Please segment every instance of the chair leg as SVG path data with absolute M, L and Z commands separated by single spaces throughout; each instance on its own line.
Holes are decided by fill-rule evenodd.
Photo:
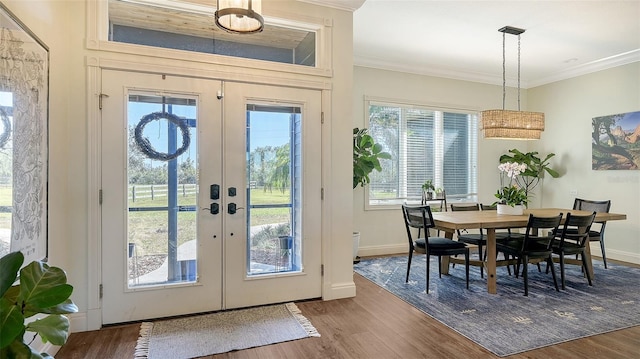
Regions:
M 467 250 L 465 253 L 465 266 L 466 284 L 466 288 L 469 289 L 469 251 L 467 248 Z
M 565 267 L 564 258 L 564 254 L 562 251 L 559 253 L 560 261 L 561 281 L 561 285 L 563 290 L 565 290 Z M 547 261 L 547 266 L 549 266 L 548 262 Z
M 441 278 L 442 270 L 441 260 L 441 256 L 438 256 L 438 268 L 439 278 Z
M 482 243 L 481 245 L 479 242 L 478 246 L 478 250 L 479 260 L 482 261 L 484 260 L 483 253 Z M 481 278 L 484 278 L 483 272 L 484 268 L 484 265 L 482 265 L 481 267 L 480 265 Z
M 553 263 L 552 256 L 550 256 L 547 258 L 547 262 L 551 268 L 551 271 L 554 283 L 555 288 L 559 293 L 559 288 L 557 282 L 556 275 Z
M 592 286 L 592 282 L 591 275 L 587 269 L 587 261 L 584 252 L 584 250 L 581 254 L 583 270 L 587 277 L 589 286 Z
M 602 256 L 605 268 L 606 270 L 607 268 L 607 264 L 605 251 L 604 238 L 603 234 L 601 232 L 600 239 L 600 243 Z M 588 246 L 588 243 L 587 244 Z
M 406 275 L 406 279 L 405 283 L 408 283 L 409 276 L 411 265 L 412 260 L 412 256 L 413 252 L 411 250 L 409 253 L 408 260 L 407 271 Z
M 429 291 L 429 282 L 430 264 L 430 256 L 428 253 L 426 256 L 426 292 L 428 295 Z
M 523 270 L 523 275 L 525 294 L 523 295 L 528 296 L 528 258 L 527 256 L 523 256 L 522 258 Z

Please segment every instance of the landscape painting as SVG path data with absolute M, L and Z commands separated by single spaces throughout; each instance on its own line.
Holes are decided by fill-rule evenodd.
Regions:
M 592 118 L 592 170 L 640 170 L 640 111 L 639 111 Z

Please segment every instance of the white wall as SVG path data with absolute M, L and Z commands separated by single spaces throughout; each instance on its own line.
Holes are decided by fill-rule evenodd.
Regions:
M 89 217 L 99 212 L 99 208 L 90 208 L 90 203 L 96 203 L 97 192 L 89 191 L 90 173 L 94 168 L 87 154 L 96 149 L 89 140 L 96 134 L 88 132 L 96 109 L 88 109 L 88 103 L 95 103 L 97 94 L 88 90 L 95 79 L 90 78 L 87 63 L 104 54 L 99 51 L 86 50 L 85 46 L 88 3 L 96 0 L 73 0 L 63 1 L 41 0 L 2 0 L 5 5 L 50 47 L 50 107 L 49 126 L 50 130 L 49 219 L 49 255 L 51 263 L 66 270 L 70 282 L 74 287 L 72 298 L 81 311 L 72 319 L 72 331 L 97 329 L 101 324 L 99 303 L 96 299 L 100 279 L 99 264 L 100 260 L 96 229 L 88 229 Z M 322 19 L 331 29 L 332 47 L 321 50 L 331 54 L 332 77 L 325 79 L 332 91 L 324 91 L 322 102 L 326 120 L 323 129 L 323 184 L 325 196 L 323 214 L 323 252 L 317 254 L 322 256 L 325 269 L 323 280 L 323 299 L 333 299 L 355 295 L 351 257 L 351 237 L 352 197 L 351 180 L 345 174 L 351 172 L 351 160 L 345 153 L 351 153 L 351 101 L 353 72 L 352 29 L 352 12 L 322 7 L 291 0 L 266 3 L 263 7 L 266 16 L 270 10 L 293 16 L 304 14 L 301 21 L 307 16 Z M 215 68 L 215 65 L 192 62 L 189 68 Z M 132 56 L 110 53 L 111 58 L 132 60 Z
M 478 200 L 485 203 L 495 201 L 494 194 L 499 185 L 498 157 L 514 147 L 524 152 L 538 150 L 542 157 L 551 151 L 557 155 L 549 163 L 563 175 L 559 179 L 545 178 L 535 191 L 532 207 L 553 207 L 572 208 L 574 196 L 568 192 L 575 189 L 581 197 L 592 199 L 612 199 L 611 211 L 625 213 L 629 218 L 625 221 L 614 221 L 607 224 L 606 236 L 608 258 L 640 263 L 640 184 L 638 171 L 591 171 L 591 117 L 640 110 L 639 71 L 638 63 L 522 91 L 522 110 L 546 112 L 546 128 L 539 141 L 484 140 L 480 131 L 479 148 L 479 177 Z M 481 110 L 501 107 L 502 89 L 497 86 L 360 67 L 354 67 L 354 112 L 353 127 L 365 126 L 364 96 L 372 96 L 454 108 Z M 364 210 L 364 190 L 360 187 L 354 191 L 354 230 L 361 231 L 360 256 L 396 253 L 406 253 L 408 244 L 400 210 Z M 506 109 L 517 109 L 516 89 L 508 89 Z M 593 244 L 593 253 L 600 254 L 599 245 Z
M 564 175 L 545 184 L 543 197 L 545 206 L 571 206 L 575 196 L 569 192 L 576 190 L 580 198 L 612 201 L 611 212 L 627 214 L 627 220 L 608 222 L 605 233 L 606 253 L 608 258 L 640 263 L 640 170 L 592 171 L 591 154 L 591 120 L 595 117 L 629 112 L 640 111 L 640 62 L 631 64 L 534 88 L 528 90 L 528 100 L 531 105 L 544 110 L 546 117 L 546 128 L 540 141 L 534 144 L 537 151 L 556 153 Z M 594 254 L 599 255 L 600 247 L 595 241 L 591 246 Z

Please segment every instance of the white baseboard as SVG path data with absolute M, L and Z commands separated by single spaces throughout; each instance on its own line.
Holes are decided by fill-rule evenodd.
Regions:
M 355 283 L 352 281 L 348 282 L 336 284 L 332 284 L 329 289 L 323 293 L 323 300 L 329 300 L 347 298 L 355 297 L 356 291 Z
M 608 259 L 616 260 L 629 263 L 638 264 L 640 265 L 640 254 L 624 251 L 614 249 L 606 248 L 606 254 Z M 591 243 L 591 251 L 592 255 L 602 258 L 601 250 L 600 246 L 598 242 L 593 242 L 595 243 Z
M 393 244 L 378 246 L 372 246 L 360 247 L 358 251 L 358 255 L 362 257 L 375 256 L 387 255 L 396 254 L 408 254 L 408 244 L 406 241 L 401 244 Z

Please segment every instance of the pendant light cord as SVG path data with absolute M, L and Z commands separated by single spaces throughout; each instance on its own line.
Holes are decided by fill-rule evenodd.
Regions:
M 503 111 L 505 110 L 506 90 L 506 64 L 505 41 L 505 32 L 503 32 L 503 41 L 502 66 L 503 74 L 502 72 L 503 78 L 503 90 L 502 103 L 502 107 Z
M 503 73 L 503 88 L 502 109 L 505 110 L 506 92 L 506 44 L 505 46 L 506 40 L 506 32 L 503 32 L 503 60 L 502 65 Z M 521 85 L 520 80 L 520 73 L 521 51 L 521 37 L 518 33 L 518 43 L 517 76 L 517 91 L 518 111 L 520 111 L 520 89 Z
M 520 111 L 520 61 L 521 57 L 520 52 L 520 39 L 521 37 L 519 33 L 518 36 L 518 75 L 517 73 L 518 81 L 517 85 L 518 87 L 518 111 Z

